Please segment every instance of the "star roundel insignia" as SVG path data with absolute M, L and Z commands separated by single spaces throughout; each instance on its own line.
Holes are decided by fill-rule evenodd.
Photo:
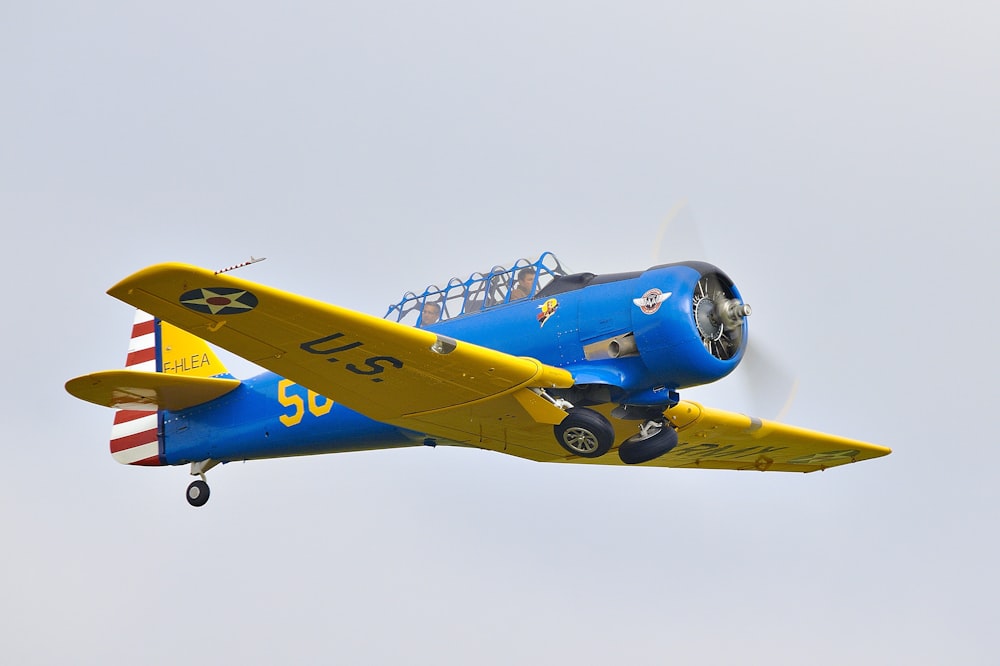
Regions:
M 200 288 L 191 290 L 181 295 L 179 299 L 180 303 L 186 307 L 197 312 L 214 315 L 227 315 L 244 313 L 254 309 L 258 303 L 257 297 L 249 291 L 227 287 L 217 287 L 213 288 Z

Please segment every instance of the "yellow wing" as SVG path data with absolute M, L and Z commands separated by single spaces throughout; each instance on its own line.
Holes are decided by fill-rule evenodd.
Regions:
M 755 418 L 744 415 L 706 407 L 694 402 L 682 401 L 664 413 L 678 430 L 679 444 L 674 450 L 649 464 L 658 466 L 715 469 L 809 472 L 891 454 L 891 449 L 864 442 Z
M 111 288 L 107 293 L 369 417 L 465 445 L 482 447 L 548 460 L 568 455 L 555 442 L 551 425 L 561 422 L 566 413 L 532 390 L 573 385 L 571 373 L 530 359 L 514 356 L 229 276 L 182 264 L 161 264 L 139 271 Z
M 667 454 L 638 466 L 713 469 L 802 472 L 811 472 L 888 455 L 892 449 L 865 442 L 708 407 L 689 401 L 682 401 L 663 413 L 678 431 L 678 445 Z M 616 444 L 612 452 L 598 458 L 585 458 L 569 455 L 556 445 L 546 448 L 544 439 L 530 447 L 508 447 L 506 452 L 533 460 L 604 465 L 625 465 L 615 452 L 623 441 L 638 432 L 638 421 L 621 421 L 612 415 L 612 405 L 592 407 L 607 416 L 615 428 Z

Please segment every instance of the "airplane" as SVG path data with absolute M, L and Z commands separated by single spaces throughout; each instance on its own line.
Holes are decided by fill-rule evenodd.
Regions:
M 533 261 L 525 259 L 405 295 L 380 318 L 215 271 L 178 263 L 163 263 L 140 270 L 111 287 L 107 293 L 137 308 L 125 367 L 69 379 L 65 389 L 80 399 L 116 409 L 110 444 L 114 460 L 134 466 L 191 466 L 186 498 L 192 506 L 204 506 L 210 493 L 205 474 L 218 463 L 399 447 L 444 445 L 480 448 L 542 462 L 796 472 L 811 472 L 888 455 L 886 447 L 709 407 L 681 398 L 679 391 L 725 378 L 741 363 L 747 348 L 749 308 L 732 280 L 713 264 L 695 261 L 659 265 L 640 271 L 606 274 L 568 273 L 550 251 Z M 257 365 L 264 371 L 241 381 L 228 372 L 213 349 L 217 346 Z

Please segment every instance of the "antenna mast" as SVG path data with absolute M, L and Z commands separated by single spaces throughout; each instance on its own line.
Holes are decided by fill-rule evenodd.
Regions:
M 216 275 L 232 271 L 252 264 L 257 263 L 266 259 L 266 257 L 256 258 L 251 255 L 249 260 L 236 265 L 235 265 L 215 271 Z

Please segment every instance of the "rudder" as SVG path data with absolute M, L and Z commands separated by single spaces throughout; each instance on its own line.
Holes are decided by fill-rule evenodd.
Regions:
M 232 377 L 214 352 L 204 340 L 155 318 L 147 313 L 136 310 L 125 366 L 127 370 L 204 377 Z M 163 432 L 163 412 L 155 410 L 121 409 L 116 411 L 111 435 L 110 448 L 113 458 L 120 463 L 143 466 L 165 466 Z

